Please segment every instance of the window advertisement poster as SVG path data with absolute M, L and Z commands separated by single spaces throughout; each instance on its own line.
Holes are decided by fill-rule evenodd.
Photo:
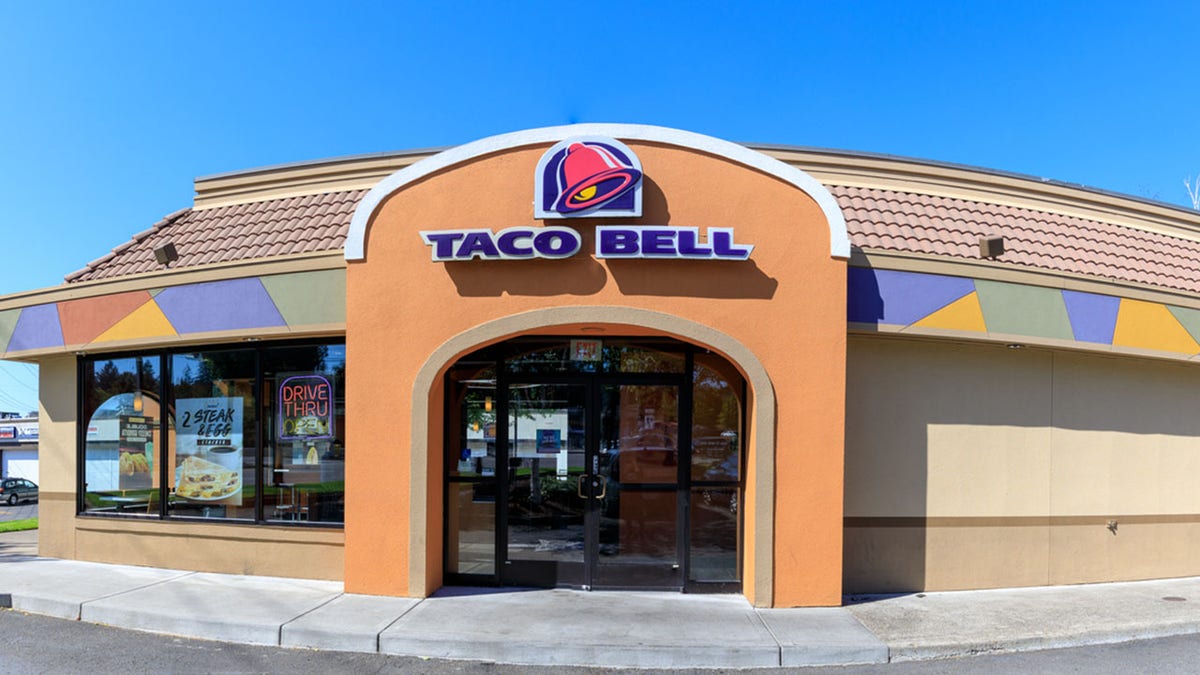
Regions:
M 155 419 L 143 416 L 120 415 L 118 422 L 118 445 L 119 489 L 124 490 L 148 489 L 153 487 L 153 434 Z
M 286 373 L 280 375 L 277 400 L 278 439 L 282 441 L 292 441 L 293 453 L 293 464 L 316 465 L 320 463 L 320 455 L 334 436 L 335 412 L 333 383 L 325 374 L 312 372 L 302 373 Z
M 537 453 L 542 454 L 556 454 L 560 452 L 562 446 L 560 429 L 537 429 Z
M 509 423 L 510 445 L 510 457 L 543 458 L 564 451 L 564 440 L 568 438 L 569 410 L 564 409 L 518 410 L 510 409 Z
M 239 397 L 207 397 L 176 400 L 176 495 L 188 501 L 232 505 L 240 505 L 242 501 L 243 439 L 243 399 Z

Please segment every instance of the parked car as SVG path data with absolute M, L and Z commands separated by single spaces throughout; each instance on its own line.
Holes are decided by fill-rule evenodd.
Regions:
M 21 478 L 10 478 L 0 481 L 0 501 L 7 503 L 9 505 L 16 505 L 19 501 L 28 500 L 36 501 L 38 498 L 38 486 L 32 482 Z

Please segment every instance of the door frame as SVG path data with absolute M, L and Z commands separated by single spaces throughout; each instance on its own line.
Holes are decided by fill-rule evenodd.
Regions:
M 584 501 L 584 547 L 581 580 L 577 583 L 560 583 L 557 578 L 546 585 L 581 588 L 587 590 L 683 590 L 687 579 L 688 526 L 690 461 L 691 433 L 691 388 L 687 386 L 692 364 L 691 351 L 686 349 L 684 373 L 575 373 L 565 374 L 497 373 L 496 464 L 507 473 L 510 469 L 509 427 L 510 392 L 512 386 L 579 386 L 583 387 L 584 427 L 584 475 L 588 484 Z M 675 484 L 647 484 L 631 491 L 672 491 L 675 496 L 675 555 L 674 578 L 664 583 L 637 583 L 637 570 L 631 565 L 627 576 L 621 577 L 614 583 L 597 583 L 600 576 L 600 530 L 603 504 L 596 493 L 598 488 L 595 480 L 600 459 L 601 430 L 603 425 L 603 388 L 612 386 L 650 386 L 671 387 L 675 389 L 677 431 L 675 437 L 677 462 Z M 539 585 L 547 582 L 536 579 L 533 568 L 549 569 L 548 565 L 511 560 L 508 553 L 509 533 L 509 481 L 507 476 L 496 475 L 496 564 L 499 585 Z
M 510 383 L 577 383 L 590 381 L 588 408 L 592 407 L 600 387 L 607 384 L 677 384 L 679 407 L 679 481 L 676 486 L 676 519 L 679 562 L 679 585 L 664 587 L 632 586 L 604 586 L 606 590 L 652 590 L 665 588 L 687 592 L 743 593 L 747 570 L 742 567 L 746 550 L 746 497 L 749 448 L 747 432 L 753 415 L 763 416 L 764 399 L 773 404 L 773 396 L 755 397 L 750 404 L 751 379 L 742 378 L 740 397 L 742 407 L 739 452 L 740 473 L 737 482 L 717 485 L 704 481 L 693 481 L 690 476 L 694 355 L 698 353 L 714 353 L 707 348 L 669 336 L 607 335 L 602 339 L 635 341 L 651 345 L 656 342 L 678 346 L 685 357 L 685 365 L 682 373 L 560 373 L 507 375 L 503 366 L 508 350 L 495 361 L 497 412 L 497 423 L 502 416 L 507 426 L 507 394 L 500 396 Z M 738 559 L 740 572 L 737 580 L 729 582 L 692 581 L 689 568 L 691 500 L 696 489 L 707 486 L 733 488 L 741 506 L 737 518 Z M 496 513 L 495 518 L 494 571 L 489 574 L 456 573 L 443 566 L 443 583 L 447 585 L 503 586 L 502 573 L 507 517 L 507 491 L 501 496 L 502 482 L 497 475 L 495 482 Z M 490 345 L 501 348 L 527 341 L 571 340 L 580 336 L 571 334 L 535 334 L 524 336 L 518 335 Z M 442 390 L 446 412 L 453 404 L 449 372 L 467 353 L 447 363 L 448 370 L 442 370 L 447 386 Z M 442 513 L 449 513 L 450 485 L 459 482 L 442 475 Z M 450 565 L 447 549 L 449 539 L 448 520 L 444 517 L 441 522 L 442 536 L 442 565 Z M 443 415 L 443 438 L 448 439 L 458 432 L 449 427 L 450 415 Z M 766 444 L 761 436 L 755 443 L 754 458 L 762 460 L 762 453 L 758 446 Z M 716 353 L 740 370 L 741 361 Z M 759 468 L 757 482 L 762 482 L 764 475 L 773 473 Z M 759 494 L 758 501 L 774 501 Z M 497 446 L 502 434 L 497 424 Z M 757 576 L 754 583 L 770 579 Z M 593 575 L 589 569 L 585 577 L 590 580 Z M 507 427 L 502 436 L 507 444 Z

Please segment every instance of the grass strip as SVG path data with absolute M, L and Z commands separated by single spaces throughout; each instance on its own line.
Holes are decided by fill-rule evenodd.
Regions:
M 11 532 L 38 529 L 38 518 L 26 519 L 0 522 L 0 533 L 7 532 Z

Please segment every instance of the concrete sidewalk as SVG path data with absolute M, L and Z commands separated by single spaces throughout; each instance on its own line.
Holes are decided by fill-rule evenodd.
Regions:
M 236 642 L 528 664 L 634 667 L 723 668 L 876 663 L 997 651 L 1025 650 L 1200 632 L 1200 579 L 989 591 L 933 593 L 870 599 L 843 608 L 754 610 L 741 596 L 513 589 L 447 589 L 425 600 L 343 594 L 341 583 L 189 572 L 31 557 L 14 552 L 0 556 L 0 600 L 19 610 L 142 630 Z
M 992 652 L 1036 650 L 1200 633 L 1200 577 L 1150 581 L 931 593 L 872 598 L 845 608 L 888 646 L 890 661 L 940 658 Z

